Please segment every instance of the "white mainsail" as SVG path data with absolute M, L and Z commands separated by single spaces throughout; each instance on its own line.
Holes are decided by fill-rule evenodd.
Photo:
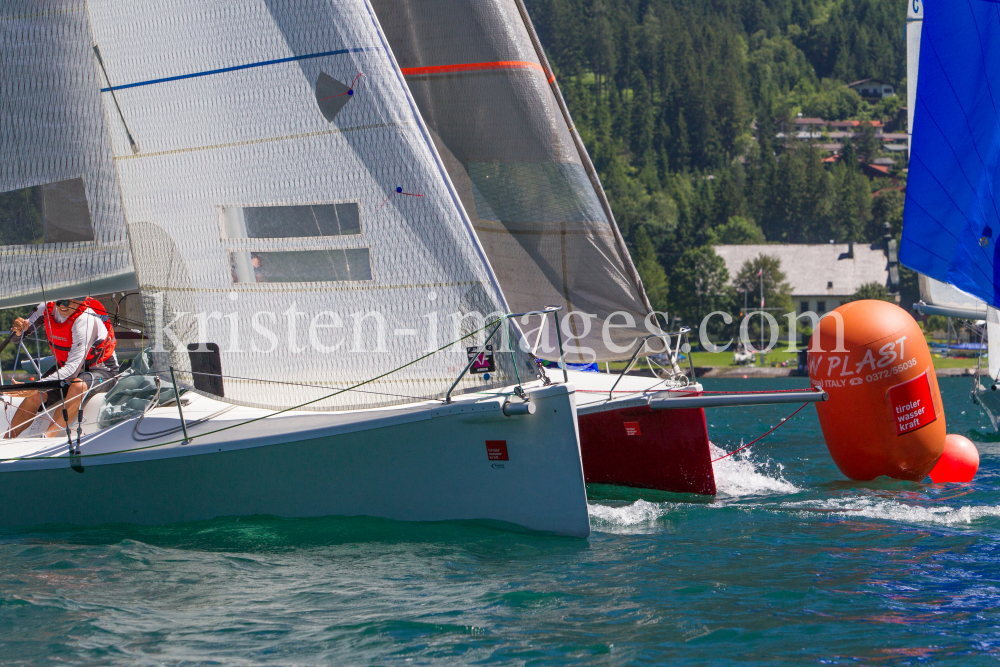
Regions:
M 191 371 L 187 347 L 214 342 L 220 347 L 226 401 L 261 407 L 291 407 L 324 395 L 313 388 L 286 386 L 278 390 L 257 380 L 270 379 L 329 387 L 345 387 L 383 375 L 483 325 L 474 315 L 507 312 L 504 299 L 371 11 L 363 0 L 253 0 L 237 5 L 219 0 L 192 5 L 181 0 L 93 1 L 88 3 L 94 36 L 112 85 L 103 96 L 147 321 L 158 332 L 153 354 L 158 367 Z M 443 394 L 467 362 L 467 341 L 364 387 L 371 393 L 351 392 L 311 406 L 310 410 L 372 407 Z M 511 384 L 517 375 L 509 355 L 497 350 L 495 373 L 465 377 L 458 393 Z M 525 354 L 517 353 L 520 378 L 534 379 L 534 368 Z
M 113 162 L 99 94 L 100 82 L 91 41 L 84 0 L 8 0 L 0 5 L 0 308 L 37 302 L 44 296 L 50 299 L 127 290 L 136 286 Z

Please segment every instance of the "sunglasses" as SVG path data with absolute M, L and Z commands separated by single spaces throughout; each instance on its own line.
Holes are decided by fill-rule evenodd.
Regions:
M 71 300 L 65 299 L 61 300 L 57 300 L 53 303 L 59 307 L 69 307 L 71 304 Z

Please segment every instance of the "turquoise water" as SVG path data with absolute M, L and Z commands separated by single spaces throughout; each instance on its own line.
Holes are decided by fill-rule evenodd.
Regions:
M 1000 444 L 989 441 L 987 421 L 968 400 L 969 378 L 941 378 L 950 431 L 970 435 L 980 448 L 983 466 L 972 485 L 937 485 L 896 482 L 854 483 L 845 481 L 828 458 L 812 407 L 747 452 L 717 465 L 720 494 L 714 500 L 605 486 L 590 486 L 593 535 L 585 541 L 511 532 L 480 524 L 404 524 L 372 519 L 232 519 L 160 528 L 116 527 L 8 531 L 0 533 L 0 664 L 149 665 L 691 664 L 995 664 L 1000 653 L 1000 479 Z M 712 440 L 728 451 L 766 430 L 793 407 L 710 410 Z M 804 386 L 803 380 L 706 381 L 708 390 Z

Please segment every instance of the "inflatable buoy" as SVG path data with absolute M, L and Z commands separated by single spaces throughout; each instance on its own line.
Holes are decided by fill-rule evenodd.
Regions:
M 845 304 L 823 317 L 813 335 L 808 354 L 808 369 L 811 383 L 827 392 L 830 400 L 816 404 L 823 435 L 833 460 L 844 475 L 853 480 L 870 480 L 883 475 L 897 479 L 919 481 L 925 478 L 943 453 L 946 429 L 943 407 L 930 353 L 920 327 L 907 312 L 895 305 L 884 301 L 862 300 Z
M 962 482 L 971 482 L 978 470 L 980 459 L 978 451 L 973 443 L 966 437 L 955 434 L 948 434 L 945 439 L 944 451 L 937 463 L 929 473 L 933 483 Z

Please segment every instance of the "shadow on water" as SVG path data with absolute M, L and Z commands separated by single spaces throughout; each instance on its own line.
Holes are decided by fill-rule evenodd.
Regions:
M 667 502 L 699 505 L 712 503 L 716 497 L 690 493 L 677 493 L 650 489 L 626 487 L 608 484 L 587 484 L 587 494 L 589 502 L 624 502 L 631 503 L 640 500 L 657 503 Z
M 270 553 L 355 544 L 412 545 L 432 544 L 457 547 L 470 551 L 491 551 L 499 555 L 510 552 L 550 551 L 587 549 L 587 540 L 530 531 L 511 524 L 494 521 L 409 522 L 369 517 L 327 517 L 290 519 L 259 515 L 246 517 L 227 517 L 204 521 L 156 526 L 117 524 L 94 526 L 49 525 L 0 530 L 0 543 L 7 542 L 86 545 L 107 545 L 130 541 L 166 548 L 201 551 Z

